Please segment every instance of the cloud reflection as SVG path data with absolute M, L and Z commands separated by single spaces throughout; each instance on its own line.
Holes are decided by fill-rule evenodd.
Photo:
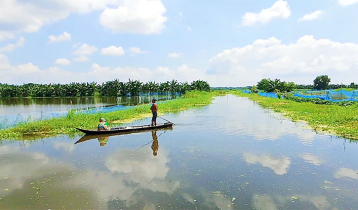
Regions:
M 306 154 L 301 155 L 302 159 L 306 161 L 304 162 L 310 163 L 316 165 L 321 165 L 323 162 L 320 158 L 314 155 L 309 153 L 304 153 Z
M 26 152 L 22 151 L 18 148 L 7 145 L 0 147 L 0 156 L 2 157 L 2 161 L 0 161 L 0 180 L 1 178 L 0 186 L 2 189 L 0 189 L 0 195 L 3 195 L 9 193 L 14 190 L 23 188 L 24 184 L 28 179 L 39 178 L 43 176 L 43 173 L 39 173 L 45 166 L 49 166 L 50 160 L 47 156 L 42 153 L 36 152 Z M 55 164 L 53 167 L 48 167 L 46 171 L 42 171 L 50 173 L 56 170 Z M 3 189 L 10 189 L 8 191 L 4 191 Z
M 253 205 L 255 209 L 262 210 L 266 210 L 289 209 L 299 209 L 299 206 L 306 206 L 305 210 L 306 209 L 332 210 L 337 209 L 338 208 L 333 207 L 326 197 L 322 195 L 302 195 L 284 196 L 280 195 L 272 196 L 264 194 L 265 195 L 254 195 L 252 199 Z M 307 203 L 305 204 L 302 203 Z
M 70 164 L 65 163 L 39 152 L 28 152 L 17 147 L 7 146 L 2 146 L 0 149 L 0 155 L 3 159 L 0 162 L 0 196 L 11 196 L 3 198 L 8 200 L 11 207 L 24 207 L 25 203 L 21 202 L 14 203 L 14 193 L 19 196 L 30 199 L 34 196 L 36 196 L 36 192 L 44 193 L 51 196 L 40 199 L 48 202 L 55 201 L 56 196 L 65 197 L 80 193 L 82 199 L 77 199 L 77 203 L 88 203 L 95 206 L 88 206 L 88 208 L 107 208 L 105 203 L 115 200 L 122 200 L 125 205 L 131 206 L 139 202 L 144 203 L 146 209 L 155 209 L 150 193 L 144 193 L 146 189 L 155 192 L 161 192 L 171 195 L 180 185 L 179 181 L 165 180 L 170 169 L 167 165 L 169 162 L 168 153 L 164 150 L 155 157 L 149 152 L 145 150 L 140 150 L 136 152 L 125 150 L 120 150 L 108 155 L 105 161 L 105 168 L 100 169 L 96 168 L 92 168 L 88 170 L 79 169 Z M 31 206 L 40 205 L 42 202 L 31 204 Z M 136 193 L 139 189 L 143 193 Z
M 275 158 L 272 157 L 268 155 L 257 155 L 250 153 L 244 153 L 243 156 L 245 161 L 249 164 L 255 164 L 260 163 L 262 166 L 267 167 L 273 170 L 277 175 L 281 175 L 286 174 L 291 163 L 291 162 L 289 157 Z
M 343 178 L 358 179 L 358 171 L 352 169 L 346 168 L 340 168 L 335 174 L 335 178 L 340 179 L 338 178 Z
M 62 149 L 66 151 L 71 152 L 75 149 L 75 145 L 71 142 L 63 142 L 57 141 L 55 142 L 54 143 L 54 148 L 58 150 Z
M 201 194 L 210 208 L 207 209 L 217 209 L 215 208 L 224 209 L 233 209 L 232 202 L 230 198 L 224 195 L 219 191 L 215 192 L 202 191 Z
M 257 209 L 262 210 L 260 209 L 271 210 L 276 210 L 278 209 L 275 204 L 271 197 L 267 195 L 254 195 L 253 198 L 253 206 Z
M 91 171 L 79 177 L 77 182 L 80 187 L 82 181 L 87 183 L 87 187 L 97 191 L 98 196 L 100 200 L 107 201 L 114 199 L 126 200 L 134 203 L 138 201 L 139 196 L 135 192 L 140 189 L 146 189 L 155 192 L 163 192 L 170 195 L 179 187 L 180 183 L 177 181 L 169 181 L 165 179 L 170 168 L 166 165 L 169 161 L 167 154 L 164 150 L 155 157 L 151 155 L 148 151 L 142 150 L 135 152 L 127 150 L 120 150 L 111 154 L 106 158 L 105 163 L 108 171 Z M 143 199 L 143 194 L 139 198 Z

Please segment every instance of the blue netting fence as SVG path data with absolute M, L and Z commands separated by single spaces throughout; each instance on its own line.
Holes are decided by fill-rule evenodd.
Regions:
M 261 96 L 273 98 L 279 98 L 277 94 L 272 92 L 259 92 L 260 97 Z
M 294 96 L 296 97 L 307 98 L 320 99 L 329 101 L 333 102 L 350 101 L 358 101 L 358 90 L 348 91 L 342 89 L 343 90 L 332 90 L 312 91 L 300 91 L 294 92 Z M 263 92 L 259 92 L 260 97 L 261 96 L 275 98 L 279 98 L 277 94 L 272 92 L 267 92 L 269 93 Z
M 343 90 L 336 91 L 338 90 L 331 90 L 315 91 L 311 91 L 297 92 L 293 95 L 295 96 L 303 98 L 315 98 L 330 101 L 334 102 L 347 101 L 358 101 L 358 90 L 348 91 L 341 89 Z

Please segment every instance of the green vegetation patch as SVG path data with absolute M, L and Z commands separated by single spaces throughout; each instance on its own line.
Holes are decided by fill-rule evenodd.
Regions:
M 311 102 L 298 102 L 290 100 L 284 99 L 278 99 L 272 98 L 262 97 L 257 94 L 250 94 L 242 93 L 242 91 L 230 91 L 230 93 L 239 96 L 243 97 L 247 97 L 252 100 L 257 102 L 263 107 L 272 109 L 276 112 L 284 113 L 283 114 L 294 121 L 304 121 L 316 131 L 326 131 L 341 137 L 354 140 L 358 140 L 358 104 L 353 104 L 350 106 L 340 106 L 337 104 L 326 105 L 320 104 L 315 104 Z
M 55 118 L 47 120 L 19 124 L 15 127 L 3 130 L 0 130 L 0 139 L 35 139 L 41 137 L 51 136 L 61 134 L 72 134 L 78 131 L 74 128 L 76 127 L 87 129 L 96 129 L 100 117 L 104 117 L 108 122 L 117 121 L 121 122 L 130 120 L 131 119 L 136 119 L 145 118 L 146 114 L 151 114 L 150 105 L 146 105 L 141 105 L 129 110 L 122 110 L 108 113 L 86 114 L 77 114 L 74 112 L 69 112 L 66 118 Z M 204 106 L 209 104 L 213 101 L 213 96 L 217 96 L 224 93 L 223 91 L 213 91 L 211 92 L 197 91 L 186 92 L 184 96 L 178 99 L 172 100 L 159 104 L 159 114 L 163 113 L 184 111 L 191 108 Z

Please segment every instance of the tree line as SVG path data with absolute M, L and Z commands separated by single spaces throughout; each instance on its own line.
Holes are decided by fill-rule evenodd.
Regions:
M 20 85 L 12 85 L 0 83 L 0 97 L 74 97 L 93 96 L 97 95 L 102 96 L 125 96 L 129 95 L 133 96 L 137 96 L 142 93 L 146 94 L 155 93 L 175 94 L 176 93 L 183 94 L 187 91 L 197 90 L 202 91 L 210 91 L 210 86 L 207 81 L 197 80 L 190 83 L 186 82 L 181 83 L 176 80 L 169 81 L 161 83 L 151 82 L 144 83 L 137 80 L 130 80 L 127 82 L 122 82 L 117 79 L 99 84 L 95 82 L 87 83 L 75 83 L 75 82 L 68 84 L 34 84 L 32 83 Z
M 295 89 L 302 89 L 321 90 L 334 89 L 347 88 L 358 89 L 358 84 L 353 83 L 353 81 L 350 85 L 338 84 L 328 84 L 332 81 L 331 80 L 328 76 L 329 75 L 320 75 L 322 76 L 317 76 L 313 81 L 313 85 L 300 85 L 293 83 L 295 82 L 290 82 L 280 81 L 280 79 L 273 79 L 275 80 L 267 79 L 263 79 L 257 83 L 257 86 L 254 86 L 250 87 L 252 92 L 264 91 L 265 92 L 290 92 Z

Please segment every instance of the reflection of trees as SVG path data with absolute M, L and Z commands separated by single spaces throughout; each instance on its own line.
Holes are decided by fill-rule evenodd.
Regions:
M 252 164 L 260 163 L 262 166 L 267 167 L 273 170 L 276 174 L 281 175 L 286 174 L 291 162 L 289 157 L 278 158 L 274 158 L 268 155 L 257 155 L 249 153 L 244 153 L 243 155 L 244 159 L 247 163 Z

